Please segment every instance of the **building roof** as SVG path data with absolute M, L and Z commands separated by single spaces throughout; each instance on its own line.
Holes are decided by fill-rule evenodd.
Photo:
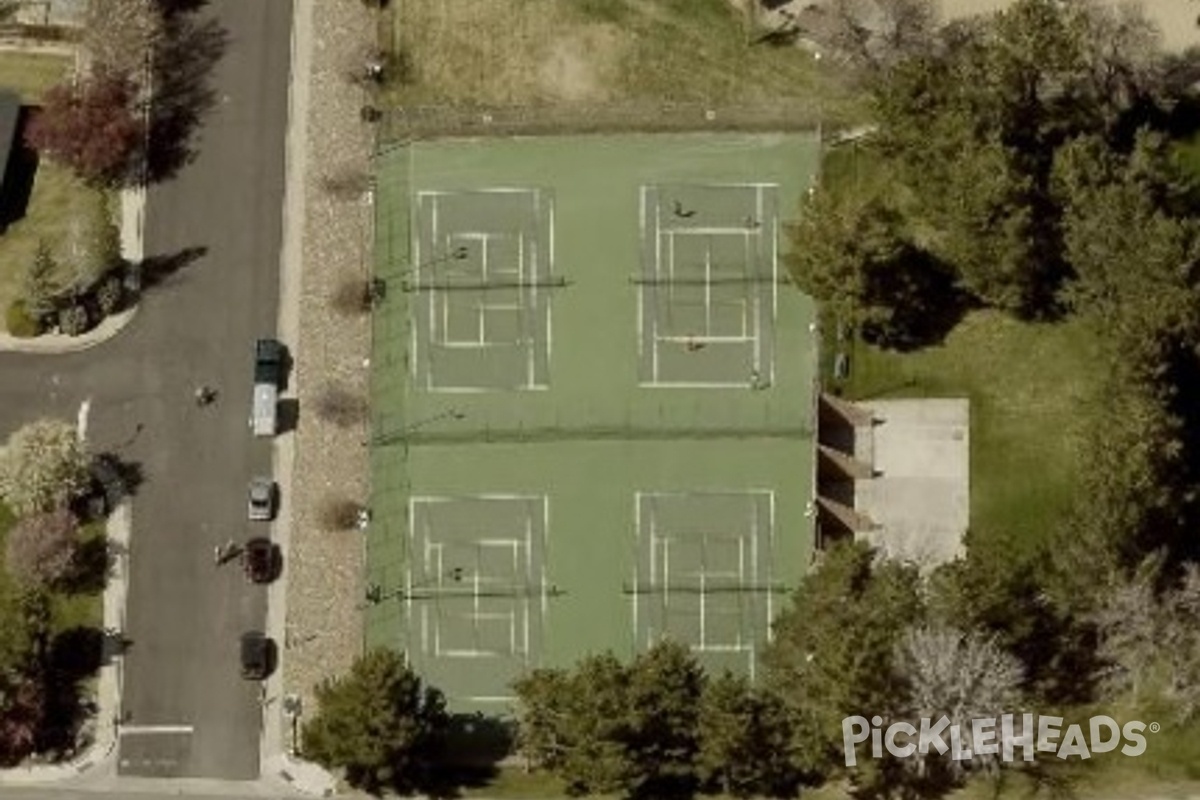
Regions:
M 0 187 L 3 185 L 15 140 L 21 107 L 21 99 L 14 91 L 0 88 Z

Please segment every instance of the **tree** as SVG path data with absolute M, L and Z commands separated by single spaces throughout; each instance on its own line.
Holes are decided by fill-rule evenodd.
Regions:
M 46 93 L 43 106 L 27 127 L 26 138 L 29 145 L 53 160 L 70 168 L 84 181 L 97 186 L 113 186 L 123 184 L 129 177 L 134 157 L 140 146 L 144 130 L 134 105 L 135 95 L 134 87 L 128 78 L 106 73 L 99 73 L 72 86 L 62 85 L 54 87 Z
M 921 619 L 922 609 L 917 590 L 920 581 L 916 568 L 885 560 L 876 562 L 874 552 L 862 542 L 838 543 L 826 551 L 821 567 L 806 579 L 774 624 L 775 637 L 764 655 L 769 685 L 784 703 L 795 725 L 792 750 L 801 759 L 797 766 L 805 772 L 822 773 L 842 763 L 842 719 L 852 715 L 886 715 L 895 707 L 896 689 L 892 676 L 892 657 L 904 630 Z
M 1200 611 L 1200 567 L 1191 564 L 1176 581 L 1169 581 L 1161 592 L 1157 586 L 1164 576 L 1164 565 L 1160 557 L 1146 560 L 1131 576 L 1110 583 L 1105 601 L 1092 616 L 1099 638 L 1099 651 L 1107 666 L 1104 673 L 1106 696 L 1113 700 L 1128 698 L 1136 702 L 1164 700 L 1174 708 L 1179 722 L 1188 722 L 1200 709 L 1200 627 L 1196 624 Z
M 26 516 L 65 506 L 87 488 L 89 477 L 89 457 L 73 426 L 60 420 L 44 419 L 28 424 L 12 434 L 0 458 L 0 497 L 17 515 Z
M 78 524 L 76 518 L 68 509 L 61 508 L 51 512 L 36 514 L 22 518 L 10 531 L 7 539 L 5 566 L 12 578 L 19 583 L 34 586 L 43 586 L 53 584 L 65 578 L 70 574 L 78 544 Z
M 789 229 L 794 248 L 785 257 L 799 288 L 826 304 L 841 323 L 856 327 L 867 341 L 887 348 L 908 349 L 940 340 L 959 318 L 966 299 L 955 285 L 955 274 L 906 239 L 901 216 L 873 192 L 818 190 L 803 204 L 798 222 Z
M 41 318 L 53 311 L 55 288 L 53 281 L 57 267 L 49 246 L 44 240 L 39 240 L 33 260 L 28 264 L 22 280 L 21 295 L 28 312 L 35 318 Z
M 935 623 L 910 628 L 897 646 L 895 669 L 905 696 L 905 716 L 910 722 L 945 717 L 965 730 L 970 730 L 971 720 L 997 718 L 1018 708 L 1024 676 L 1019 660 L 999 646 L 994 638 L 972 631 L 964 631 L 948 625 Z M 961 770 L 992 765 L 998 759 L 977 753 L 971 762 L 955 760 L 932 752 L 909 761 L 911 768 L 922 774 L 944 771 L 957 778 Z
M 96 70 L 133 78 L 139 76 L 149 62 L 153 50 L 163 43 L 164 35 L 164 22 L 161 8 L 157 0 L 89 0 L 85 13 L 84 44 Z
M 610 653 L 590 656 L 580 661 L 572 671 L 537 670 L 515 682 L 521 731 L 518 741 L 526 758 L 558 775 L 571 795 L 624 793 L 633 797 L 683 796 L 693 792 L 697 784 L 696 760 L 699 748 L 699 706 L 704 684 L 704 674 L 686 647 L 663 641 L 625 666 Z
M 18 670 L 0 668 L 0 766 L 11 767 L 20 763 L 34 752 L 45 713 L 46 700 L 42 684 L 31 676 Z
M 632 770 L 626 747 L 630 729 L 627 670 L 611 653 L 587 657 L 577 665 L 570 677 L 568 694 L 560 705 L 563 721 L 563 737 L 564 750 L 557 772 L 571 795 L 617 793 L 629 787 Z
M 560 669 L 536 669 L 524 675 L 514 682 L 513 688 L 517 699 L 517 748 L 531 765 L 556 773 L 560 770 L 570 745 L 568 720 L 566 715 L 565 702 L 570 695 L 571 685 L 569 673 Z
M 937 17 L 937 6 L 930 0 L 830 0 L 819 5 L 813 4 L 807 19 L 803 20 L 806 37 L 841 56 L 869 77 L 892 66 L 903 59 L 922 53 L 934 46 Z
M 874 89 L 880 120 L 878 144 L 892 158 L 898 177 L 908 191 L 916 227 L 924 227 L 922 245 L 958 270 L 964 286 L 984 302 L 1024 315 L 1053 314 L 1058 287 L 1067 274 L 1050 182 L 1055 150 L 1076 136 L 1088 133 L 1116 137 L 1123 118 L 1154 90 L 1157 49 L 1147 22 L 1134 11 L 1113 12 L 1101 3 L 1019 0 L 986 21 L 946 27 L 940 36 L 939 46 L 899 64 Z
M 422 785 L 428 780 L 448 725 L 443 696 L 434 688 L 425 687 L 404 661 L 402 656 L 390 650 L 374 650 L 356 660 L 347 676 L 337 679 L 327 679 L 315 689 L 320 711 L 304 725 L 302 733 L 303 752 L 306 756 L 328 768 L 344 770 L 347 781 L 354 787 L 373 793 L 386 789 L 408 791 Z
M 703 786 L 709 791 L 741 798 L 760 796 L 779 797 L 794 797 L 799 777 L 792 766 L 789 752 L 791 732 L 790 725 L 782 705 L 773 694 L 753 688 L 746 678 L 726 672 L 706 684 L 700 707 L 698 726 L 700 743 L 697 758 L 697 771 Z
M 694 794 L 698 782 L 696 761 L 699 748 L 699 708 L 705 682 L 703 671 L 687 647 L 671 640 L 663 640 L 635 660 L 629 672 L 627 703 L 630 723 L 627 744 L 630 763 L 630 780 L 627 790 L 631 796 L 648 798 L 688 797 Z

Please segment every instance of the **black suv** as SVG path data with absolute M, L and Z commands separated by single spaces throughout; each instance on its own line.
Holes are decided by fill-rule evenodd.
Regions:
M 247 579 L 254 583 L 269 583 L 276 577 L 279 565 L 279 550 L 269 539 L 262 537 L 257 537 L 247 541 L 242 551 L 242 566 Z
M 275 339 L 258 339 L 255 345 L 254 384 L 268 384 L 279 388 L 283 383 L 285 367 L 285 350 L 283 345 Z
M 265 680 L 273 670 L 275 655 L 274 642 L 262 632 L 254 631 L 243 634 L 241 638 L 240 656 L 241 660 L 241 675 L 248 680 Z

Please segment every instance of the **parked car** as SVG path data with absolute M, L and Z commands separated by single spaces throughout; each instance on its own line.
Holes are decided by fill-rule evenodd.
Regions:
M 275 657 L 274 642 L 262 632 L 254 631 L 242 634 L 240 647 L 241 675 L 248 680 L 263 680 L 269 676 L 273 668 Z
M 255 436 L 265 437 L 274 435 L 277 431 L 278 393 L 284 377 L 285 365 L 285 350 L 281 343 L 273 339 L 258 339 L 255 344 L 254 381 L 250 424 Z
M 267 583 L 275 579 L 278 572 L 279 560 L 279 552 L 277 547 L 268 539 L 264 537 L 257 537 L 247 541 L 242 551 L 242 565 L 247 579 L 254 583 Z
M 250 480 L 248 491 L 248 517 L 250 521 L 270 521 L 274 518 L 277 504 L 277 485 L 272 479 L 264 477 L 255 477 Z

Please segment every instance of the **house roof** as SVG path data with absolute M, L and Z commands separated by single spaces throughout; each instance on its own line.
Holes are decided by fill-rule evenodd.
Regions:
M 3 184 L 15 140 L 21 107 L 20 97 L 12 90 L 0 88 L 0 187 Z

